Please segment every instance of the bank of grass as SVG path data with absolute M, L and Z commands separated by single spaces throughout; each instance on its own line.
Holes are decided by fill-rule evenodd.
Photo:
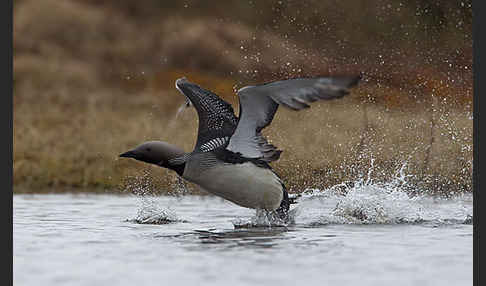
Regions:
M 280 108 L 272 124 L 265 133 L 272 142 L 284 151 L 279 161 L 274 164 L 292 192 L 301 192 L 307 187 L 325 188 L 344 181 L 354 181 L 367 174 L 374 159 L 372 176 L 377 180 L 389 180 L 404 163 L 410 181 L 434 192 L 471 191 L 472 149 L 472 121 L 466 108 L 441 104 L 437 101 L 426 105 L 409 102 L 407 108 L 388 107 L 385 103 L 373 103 L 363 99 L 366 94 L 377 91 L 374 85 L 363 83 L 360 87 L 353 89 L 350 96 L 333 101 L 315 103 L 310 110 L 295 112 Z M 197 115 L 194 109 L 188 109 L 176 116 L 177 108 L 184 103 L 184 98 L 174 88 L 154 89 L 149 88 L 137 94 L 125 94 L 116 90 L 103 90 L 74 100 L 68 90 L 58 91 L 49 97 L 14 101 L 14 192 L 49 192 L 63 190 L 78 191 L 123 191 L 138 177 L 151 177 L 158 190 L 164 192 L 173 190 L 177 178 L 172 172 L 132 160 L 117 158 L 119 154 L 147 140 L 163 140 L 180 146 L 187 151 L 192 150 L 197 134 Z M 233 83 L 231 79 L 217 79 L 188 73 L 188 78 L 216 91 L 231 103 L 236 105 L 236 97 L 232 91 Z M 179 77 L 178 71 L 166 75 L 169 82 L 173 83 L 173 77 Z M 219 86 L 210 83 L 218 81 Z

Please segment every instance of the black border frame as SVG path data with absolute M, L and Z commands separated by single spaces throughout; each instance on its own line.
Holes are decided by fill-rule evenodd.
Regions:
M 480 230 L 479 226 L 480 218 L 479 197 L 480 191 L 479 160 L 479 149 L 480 145 L 479 141 L 480 137 L 479 127 L 480 113 L 480 99 L 481 89 L 481 85 L 485 83 L 480 81 L 480 72 L 481 74 L 480 63 L 481 38 L 480 27 L 481 15 L 480 8 L 484 2 L 478 0 L 474 0 L 473 3 L 473 71 L 473 88 L 474 92 L 473 101 L 473 115 L 474 119 L 473 128 L 473 199 L 473 277 L 474 285 L 480 285 L 480 276 L 481 272 L 480 267 L 480 258 L 479 235 Z
M 6 44 L 2 45 L 4 52 L 2 52 L 2 67 L 5 71 L 2 80 L 4 88 L 4 93 L 1 106 L 3 110 L 2 115 L 3 119 L 2 121 L 4 130 L 3 135 L 2 161 L 7 163 L 5 168 L 2 173 L 3 188 L 2 192 L 4 205 L 3 209 L 7 219 L 7 230 L 2 237 L 6 239 L 7 252 L 2 254 L 10 261 L 2 269 L 8 272 L 3 274 L 2 285 L 12 285 L 13 281 L 13 208 L 12 204 L 13 196 L 13 95 L 13 7 L 14 9 L 13 0 L 2 0 L 1 3 L 2 20 L 4 23 L 2 26 L 2 32 L 6 34 Z M 485 84 L 480 79 L 481 70 L 480 63 L 480 51 L 485 48 L 481 44 L 481 40 L 482 36 L 480 32 L 481 13 L 480 10 L 483 1 L 477 0 L 473 0 L 473 41 L 474 61 L 473 65 L 474 79 L 474 97 L 473 101 L 474 117 L 474 139 L 473 152 L 474 156 L 473 175 L 474 205 L 473 212 L 473 256 L 474 264 L 473 269 L 474 273 L 473 280 L 475 285 L 480 285 L 480 245 L 479 240 L 480 228 L 479 228 L 481 213 L 479 196 L 480 190 L 480 184 L 479 165 L 480 159 L 479 149 L 480 145 L 479 141 L 480 137 L 479 123 L 480 117 L 480 93 L 485 90 L 480 86 Z
M 4 92 L 2 98 L 2 112 L 3 136 L 2 145 L 3 143 L 2 161 L 6 168 L 2 170 L 4 188 L 2 188 L 2 193 L 4 205 L 3 208 L 4 217 L 7 218 L 7 225 L 6 230 L 2 236 L 7 241 L 3 243 L 8 247 L 2 255 L 10 260 L 1 268 L 8 273 L 3 273 L 2 285 L 13 285 L 13 220 L 13 201 L 12 203 L 13 195 L 13 131 L 13 0 L 2 0 L 0 10 L 2 14 L 2 33 L 6 34 L 6 42 L 2 46 L 2 68 L 6 69 L 3 74 L 2 79 L 2 84 L 4 87 Z

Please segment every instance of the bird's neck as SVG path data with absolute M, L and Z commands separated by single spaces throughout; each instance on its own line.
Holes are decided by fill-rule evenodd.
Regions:
M 166 168 L 170 169 L 174 171 L 180 176 L 182 177 L 182 176 L 184 172 L 185 167 L 185 163 L 181 163 L 183 164 L 170 165 L 170 163 Z
M 156 165 L 175 171 L 181 177 L 184 172 L 184 171 L 186 163 L 184 162 L 179 162 L 175 163 L 165 162 L 162 163 L 158 162 L 160 163 L 155 163 Z

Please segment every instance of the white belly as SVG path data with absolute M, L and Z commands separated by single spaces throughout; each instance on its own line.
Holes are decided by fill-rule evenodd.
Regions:
M 222 197 L 239 205 L 245 207 L 257 209 L 275 210 L 279 207 L 283 197 L 283 188 L 278 177 L 270 170 L 258 167 L 250 162 L 239 164 L 221 164 L 202 171 L 196 175 L 195 174 L 189 177 L 183 176 L 187 180 L 197 184 L 202 188 L 212 194 Z

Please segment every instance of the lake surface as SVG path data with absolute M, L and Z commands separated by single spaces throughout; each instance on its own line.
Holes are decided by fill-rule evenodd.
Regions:
M 332 191 L 310 190 L 299 199 L 293 210 L 294 223 L 286 226 L 275 226 L 260 214 L 214 197 L 206 196 L 167 196 L 63 194 L 35 195 L 13 195 L 13 285 L 264 285 L 472 285 L 473 254 L 472 196 L 468 194 L 448 199 L 420 196 L 411 197 L 397 189 L 371 185 L 352 188 L 345 196 Z

